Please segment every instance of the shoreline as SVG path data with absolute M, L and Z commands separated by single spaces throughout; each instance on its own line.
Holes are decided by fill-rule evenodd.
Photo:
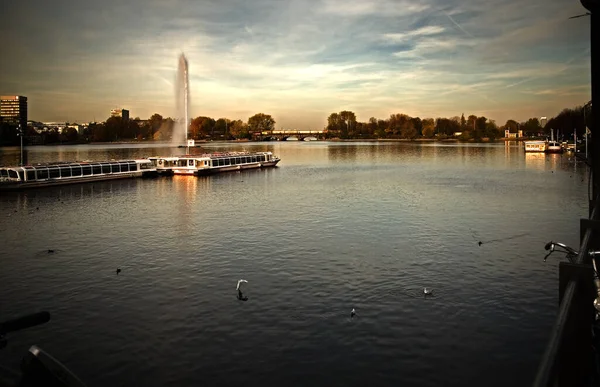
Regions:
M 454 138 L 444 139 L 432 139 L 428 138 L 410 139 L 371 138 L 359 139 L 347 139 L 334 138 L 330 139 L 311 141 L 309 142 L 383 142 L 424 143 L 440 142 L 443 143 L 493 143 L 508 142 L 512 141 L 517 142 L 529 141 L 532 139 L 519 138 L 521 139 L 505 138 L 501 138 L 492 140 L 484 139 L 480 141 L 470 140 L 462 140 Z M 29 144 L 24 146 L 29 147 L 42 147 L 65 146 L 88 145 L 142 145 L 146 144 L 151 145 L 163 145 L 173 147 L 186 146 L 180 145 L 175 145 L 170 142 L 166 142 L 150 140 L 142 141 L 123 141 L 101 142 L 67 143 L 37 144 Z M 284 140 L 274 141 L 256 141 L 244 139 L 242 140 L 224 140 L 208 141 L 204 140 L 195 142 L 196 147 L 200 147 L 204 144 L 223 143 L 227 144 L 232 143 L 273 143 L 288 142 Z M 20 145 L 6 145 L 2 147 L 17 147 Z M 305 142 L 303 141 L 293 141 L 296 142 Z

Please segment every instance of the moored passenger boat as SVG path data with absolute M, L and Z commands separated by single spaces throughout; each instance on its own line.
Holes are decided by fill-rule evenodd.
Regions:
M 150 157 L 153 166 L 159 173 L 166 174 L 189 175 L 206 175 L 216 173 L 258 168 L 275 167 L 280 160 L 270 152 L 229 152 L 225 153 L 214 153 L 198 155 L 193 155 L 162 157 Z
M 563 153 L 563 148 L 560 143 L 559 143 L 555 141 L 551 141 L 547 143 L 546 153 Z
M 547 145 L 546 141 L 525 141 L 524 144 L 525 148 L 525 152 L 546 152 Z
M 157 173 L 150 160 L 141 159 L 133 160 L 108 161 L 96 162 L 60 162 L 22 166 L 0 167 L 0 190 L 15 190 L 79 183 L 136 177 Z

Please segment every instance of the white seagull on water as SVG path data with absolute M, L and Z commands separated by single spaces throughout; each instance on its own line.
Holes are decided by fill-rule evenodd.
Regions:
M 424 294 L 427 295 L 431 295 L 433 294 L 433 290 L 429 289 L 429 291 L 425 286 L 424 290 Z
M 243 279 L 240 279 L 237 284 L 236 290 L 239 290 L 241 283 L 248 283 L 248 281 Z

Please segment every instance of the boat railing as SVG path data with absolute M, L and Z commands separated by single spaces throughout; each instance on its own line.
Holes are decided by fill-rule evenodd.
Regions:
M 580 219 L 580 250 L 574 263 L 562 261 L 559 265 L 559 311 L 533 385 L 535 387 L 562 386 L 589 386 L 590 376 L 597 372 L 594 357 L 600 354 L 594 354 L 592 347 L 593 340 L 592 327 L 595 321 L 595 314 L 594 301 L 598 294 L 594 287 L 594 279 L 598 275 L 594 271 L 590 251 L 600 249 L 600 196 L 590 202 L 590 210 L 589 219 Z

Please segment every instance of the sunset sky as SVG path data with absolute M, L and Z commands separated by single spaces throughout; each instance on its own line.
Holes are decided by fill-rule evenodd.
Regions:
M 503 125 L 507 120 L 556 115 L 562 108 L 582 105 L 590 99 L 589 18 L 567 19 L 586 11 L 577 0 L 438 0 L 416 1 L 366 0 L 357 1 L 339 0 L 274 1 L 268 0 L 154 0 L 102 1 L 36 0 L 4 3 L 0 18 L 0 32 L 4 39 L 0 59 L 0 95 L 20 94 L 29 97 L 29 119 L 44 121 L 104 121 L 113 107 L 129 108 L 131 117 L 147 118 L 156 111 L 164 116 L 175 116 L 174 84 L 180 52 L 187 56 L 190 68 L 191 114 L 246 120 L 258 111 L 273 115 L 278 129 L 323 129 L 329 113 L 352 109 L 361 122 L 372 116 L 385 119 L 395 112 L 423 118 L 476 114 L 486 116 Z

